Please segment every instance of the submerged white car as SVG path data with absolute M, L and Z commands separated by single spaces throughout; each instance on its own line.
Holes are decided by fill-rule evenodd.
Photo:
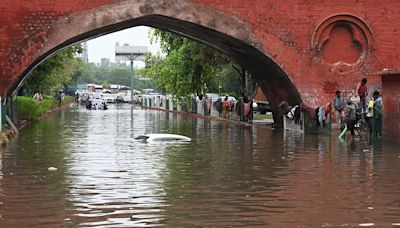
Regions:
M 145 134 L 147 135 L 142 135 L 135 138 L 135 139 L 140 140 L 144 140 L 148 142 L 154 141 L 163 142 L 190 142 L 191 140 L 192 139 L 186 136 L 174 134 Z

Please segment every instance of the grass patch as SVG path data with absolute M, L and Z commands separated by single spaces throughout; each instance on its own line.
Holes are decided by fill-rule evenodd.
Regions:
M 268 113 L 266 114 L 254 114 L 253 119 L 254 120 L 272 120 L 273 118 L 272 113 Z

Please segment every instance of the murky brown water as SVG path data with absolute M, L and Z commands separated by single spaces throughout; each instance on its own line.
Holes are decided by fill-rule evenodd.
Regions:
M 361 226 L 390 227 L 400 225 L 400 151 L 397 146 L 383 145 L 372 146 L 358 141 L 339 142 L 335 138 L 310 136 L 290 135 L 264 128 L 249 127 L 153 111 L 131 110 L 129 106 L 115 106 L 105 112 L 74 108 L 57 114 L 23 130 L 18 138 L 14 139 L 9 147 L 1 152 L 0 195 L 0 227 L 150 227 L 155 226 L 178 227 L 356 227 Z M 180 133 L 193 138 L 193 142 L 182 144 L 165 144 L 143 143 L 132 139 L 143 133 Z M 49 172 L 47 167 L 58 167 L 57 171 Z

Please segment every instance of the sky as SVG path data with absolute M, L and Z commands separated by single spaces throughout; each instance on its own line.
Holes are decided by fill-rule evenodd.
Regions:
M 87 42 L 88 46 L 88 54 L 89 62 L 99 63 L 102 58 L 108 58 L 111 62 L 115 62 L 115 43 L 119 42 L 120 46 L 127 43 L 131 46 L 148 46 L 148 50 L 154 54 L 161 51 L 158 44 L 150 44 L 150 39 L 148 36 L 148 32 L 150 28 L 145 26 L 139 26 L 116 32 L 93 39 Z M 135 62 L 135 66 L 140 67 L 145 64 L 142 62 Z

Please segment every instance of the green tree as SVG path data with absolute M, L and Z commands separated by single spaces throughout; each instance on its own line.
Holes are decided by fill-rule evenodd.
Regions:
M 78 81 L 78 83 L 83 84 L 87 84 L 91 83 L 96 84 L 100 84 L 99 77 L 98 79 L 97 72 L 97 67 L 95 63 L 85 63 L 83 69 L 81 76 Z
M 131 85 L 131 72 L 130 65 L 123 63 L 114 63 L 107 61 L 103 60 L 100 64 L 90 63 L 85 64 L 81 77 L 79 79 L 78 83 L 83 84 L 91 83 L 103 85 L 108 85 L 115 84 L 129 86 Z M 135 89 L 140 90 L 152 87 L 152 81 L 140 81 L 139 76 L 143 74 L 143 69 L 135 69 L 135 80 L 134 78 Z
M 24 83 L 25 92 L 29 95 L 33 95 L 32 94 L 37 91 L 41 91 L 46 94 L 48 94 L 56 89 L 59 89 L 75 84 L 80 76 L 80 72 L 82 69 L 83 64 L 80 58 L 77 57 L 77 53 L 81 53 L 83 48 L 79 45 L 74 45 L 63 50 L 52 56 L 46 60 L 41 64 L 35 68 L 31 75 L 30 74 Z
M 154 84 L 162 91 L 170 93 L 178 97 L 187 96 L 194 93 L 203 94 L 208 91 L 210 86 L 217 75 L 218 66 L 232 62 L 229 58 L 220 52 L 206 45 L 189 39 L 169 32 L 153 29 L 150 34 L 152 41 L 159 41 L 162 51 L 166 54 L 165 58 L 159 55 L 153 56 L 147 56 L 146 61 L 145 75 L 153 78 Z

